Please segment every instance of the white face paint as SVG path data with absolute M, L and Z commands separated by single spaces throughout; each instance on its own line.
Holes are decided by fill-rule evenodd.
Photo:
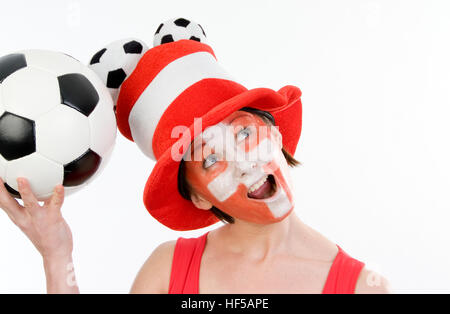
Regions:
M 247 136 L 248 131 L 245 125 L 243 130 L 236 132 L 234 126 L 223 122 L 205 129 L 202 135 L 206 147 L 211 150 L 215 161 L 206 170 L 212 175 L 201 182 L 205 183 L 208 193 L 202 193 L 211 195 L 218 201 L 214 205 L 234 217 L 258 223 L 269 223 L 278 221 L 286 216 L 292 210 L 294 205 L 291 190 L 292 184 L 287 163 L 281 149 L 281 135 L 276 128 L 266 126 L 262 121 L 254 127 L 253 133 Z M 264 189 L 268 191 L 272 190 L 272 194 L 267 197 L 250 198 L 252 188 L 259 187 L 255 193 Z M 265 184 L 260 183 L 269 175 L 273 176 Z M 276 188 L 271 187 L 274 179 Z

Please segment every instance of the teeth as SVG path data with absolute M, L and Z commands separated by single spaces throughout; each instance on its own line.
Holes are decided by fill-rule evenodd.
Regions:
M 268 178 L 268 176 L 265 176 L 265 177 L 261 179 L 256 183 L 252 185 L 249 189 L 250 194 L 251 193 L 258 189 L 259 188 L 265 183 Z

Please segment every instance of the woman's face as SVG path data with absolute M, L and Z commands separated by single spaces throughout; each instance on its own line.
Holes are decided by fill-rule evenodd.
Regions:
M 282 138 L 277 128 L 271 125 L 267 125 L 261 117 L 244 111 L 237 111 L 216 125 L 206 128 L 201 135 L 192 142 L 190 161 L 186 161 L 186 178 L 192 189 L 194 194 L 218 208 L 232 217 L 246 221 L 261 224 L 267 224 L 277 222 L 287 217 L 294 207 L 292 192 L 292 184 L 287 163 L 282 151 Z

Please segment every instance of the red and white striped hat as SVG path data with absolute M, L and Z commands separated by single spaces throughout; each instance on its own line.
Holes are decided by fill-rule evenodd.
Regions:
M 173 145 L 182 148 L 188 147 L 195 136 L 209 126 L 217 124 L 232 113 L 244 107 L 250 107 L 267 111 L 273 115 L 283 137 L 284 148 L 293 155 L 301 133 L 302 112 L 300 99 L 301 93 L 297 87 L 287 86 L 278 91 L 265 88 L 260 88 L 249 90 L 232 79 L 219 65 L 212 49 L 206 44 L 191 40 L 181 40 L 157 46 L 147 51 L 140 60 L 132 74 L 122 84 L 117 103 L 117 121 L 120 132 L 129 139 L 135 142 L 144 154 L 155 160 L 156 164 L 147 182 L 144 193 L 144 204 L 152 216 L 165 225 L 174 230 L 192 230 L 208 226 L 216 222 L 216 217 L 209 211 L 197 209 L 191 201 L 185 199 L 179 194 L 177 181 L 179 161 L 172 158 L 171 149 Z M 182 137 L 172 137 L 172 129 L 183 125 L 187 129 Z M 194 118 L 202 118 L 202 129 L 198 130 L 193 128 Z

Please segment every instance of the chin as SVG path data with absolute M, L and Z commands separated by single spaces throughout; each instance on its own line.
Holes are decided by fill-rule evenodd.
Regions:
M 288 210 L 285 214 L 279 217 L 265 218 L 263 219 L 259 218 L 255 218 L 253 219 L 249 217 L 238 217 L 238 215 L 234 216 L 234 218 L 250 223 L 261 225 L 267 225 L 274 224 L 280 222 L 284 220 L 293 212 L 294 206 L 292 206 L 292 208 Z

